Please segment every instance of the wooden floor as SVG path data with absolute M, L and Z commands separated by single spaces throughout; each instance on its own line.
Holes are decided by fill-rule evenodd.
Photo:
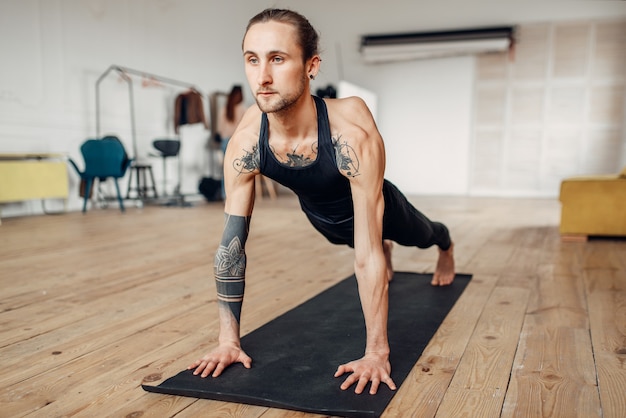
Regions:
M 129 208 L 123 216 L 114 206 L 82 213 L 4 219 L 0 229 L 0 417 L 46 417 L 69 416 L 94 417 L 309 417 L 313 415 L 275 409 L 146 393 L 139 386 L 144 383 L 156 384 L 177 373 L 217 342 L 217 316 L 211 264 L 223 223 L 223 205 L 202 203 L 190 208 L 160 207 Z M 562 243 L 558 233 L 559 203 L 555 200 L 419 197 L 411 201 L 432 218 L 446 223 L 452 230 L 459 272 L 473 274 L 472 281 L 388 406 L 384 417 L 626 417 L 626 240 L 596 240 Z M 330 245 L 309 226 L 291 195 L 257 203 L 248 245 L 247 296 L 242 319 L 245 334 L 353 273 L 351 249 Z M 395 246 L 394 266 L 397 271 L 433 272 L 437 249 L 420 250 Z

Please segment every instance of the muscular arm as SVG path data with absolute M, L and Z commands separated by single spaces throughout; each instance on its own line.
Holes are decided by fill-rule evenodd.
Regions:
M 385 159 L 383 142 L 370 114 L 364 104 L 359 101 L 351 112 L 359 129 L 353 128 L 344 135 L 335 137 L 335 146 L 338 168 L 350 180 L 354 209 L 355 273 L 357 278 L 360 298 L 366 325 L 366 345 L 364 357 L 359 360 L 340 366 L 336 375 L 340 375 L 346 372 L 353 372 L 342 385 L 342 389 L 346 389 L 357 382 L 356 392 L 360 394 L 370 380 L 372 384 L 370 393 L 376 393 L 379 383 L 383 382 L 395 390 L 395 385 L 390 377 L 389 348 L 387 333 L 388 301 L 388 284 L 386 263 L 382 245 L 382 223 L 384 208 L 382 189 L 384 175 Z
M 234 136 L 225 156 L 224 172 L 227 201 L 225 207 L 225 223 L 221 242 L 216 253 L 214 263 L 214 270 L 220 318 L 220 343 L 227 342 L 239 344 L 239 326 L 245 286 L 245 274 L 246 264 L 245 245 L 247 240 L 254 199 L 254 177 L 258 171 L 259 162 L 258 151 L 255 143 L 249 144 L 244 134 L 243 138 Z
M 224 172 L 227 201 L 225 205 L 225 223 L 221 241 L 216 252 L 214 262 L 214 272 L 217 295 L 220 329 L 217 347 L 190 365 L 187 369 L 195 369 L 194 374 L 204 377 L 211 375 L 215 377 L 219 376 L 225 368 L 234 363 L 240 362 L 247 368 L 251 367 L 252 359 L 245 353 L 240 344 L 240 325 L 242 306 L 244 297 L 246 261 L 245 246 L 247 240 L 254 200 L 254 177 L 258 172 L 258 153 L 255 147 L 254 137 L 246 136 L 244 131 L 243 135 L 235 133 L 229 144 L 225 157 Z

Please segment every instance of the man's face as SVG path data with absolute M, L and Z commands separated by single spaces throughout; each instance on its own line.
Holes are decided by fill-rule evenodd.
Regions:
M 302 58 L 302 52 L 296 40 L 297 36 L 295 29 L 291 25 L 273 21 L 263 23 L 258 23 L 250 27 L 244 39 L 243 49 L 246 77 L 259 107 L 264 113 L 280 112 L 286 110 L 296 102 L 304 93 L 307 83 L 307 76 Z

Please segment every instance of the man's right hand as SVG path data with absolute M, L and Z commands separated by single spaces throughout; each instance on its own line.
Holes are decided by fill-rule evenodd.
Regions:
M 251 366 L 252 360 L 238 345 L 221 345 L 187 367 L 188 371 L 195 368 L 193 375 L 200 375 L 204 378 L 208 376 L 212 373 L 212 377 L 217 377 L 229 366 L 234 363 L 242 363 L 248 370 Z

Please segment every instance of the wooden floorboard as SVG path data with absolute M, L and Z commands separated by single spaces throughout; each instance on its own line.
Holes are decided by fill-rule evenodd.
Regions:
M 607 247 L 607 258 L 612 261 L 607 262 L 606 268 L 593 268 L 585 271 L 585 282 L 588 293 L 587 297 L 590 315 L 590 325 L 597 372 L 597 383 L 599 387 L 601 401 L 605 416 L 626 416 L 626 358 L 626 270 L 620 268 L 613 249 Z
M 191 207 L 130 206 L 124 215 L 114 208 L 58 215 L 4 218 L 0 230 L 0 417 L 175 417 L 308 418 L 316 415 L 269 408 L 148 393 L 141 390 L 141 383 L 156 384 L 181 370 L 216 344 L 218 322 L 212 271 L 213 258 L 223 226 L 223 206 L 219 203 L 198 203 Z M 622 418 L 626 413 L 626 240 L 590 238 L 581 242 L 564 242 L 558 233 L 559 207 L 557 199 L 503 199 L 452 197 L 411 197 L 412 202 L 431 218 L 447 223 L 454 239 L 457 271 L 474 275 L 472 280 L 385 411 L 384 417 L 593 417 Z M 248 333 L 353 273 L 353 250 L 328 244 L 308 223 L 293 196 L 284 193 L 276 200 L 263 200 L 256 205 L 247 247 L 248 265 L 242 332 Z M 395 246 L 393 260 L 396 271 L 433 272 L 438 250 Z
M 460 363 L 437 411 L 436 417 L 452 417 L 473 416 L 482 417 L 497 416 L 501 410 L 509 380 L 511 366 L 518 342 L 528 298 L 528 290 L 509 287 L 496 287 L 486 302 L 478 323 L 469 341 Z

